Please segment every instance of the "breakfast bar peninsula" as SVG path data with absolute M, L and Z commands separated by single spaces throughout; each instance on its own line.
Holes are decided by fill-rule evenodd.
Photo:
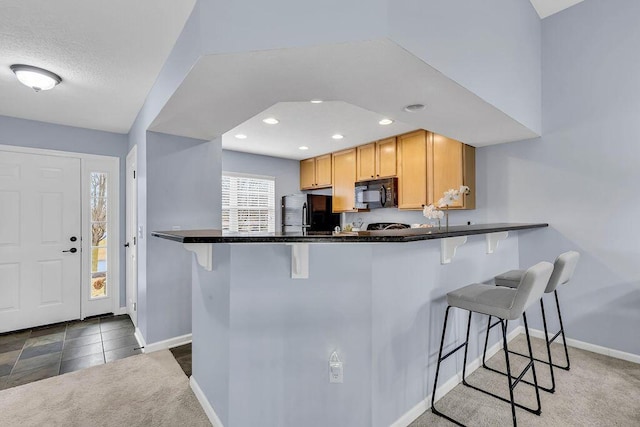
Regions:
M 519 267 L 518 238 L 520 233 L 533 233 L 549 224 L 499 224 L 451 226 L 448 230 L 435 228 L 359 232 L 332 235 L 228 234 L 215 230 L 152 232 L 155 237 L 170 240 L 166 244 L 182 244 L 194 253 L 192 269 L 193 390 L 211 417 L 226 426 L 340 426 L 359 427 L 400 425 L 427 409 L 434 373 L 447 292 L 469 283 L 488 281 L 496 274 Z M 462 357 L 442 372 L 442 394 L 457 384 L 462 361 Z M 449 350 L 466 326 L 461 314 L 455 316 L 444 349 Z M 341 378 L 333 382 L 330 359 L 334 351 L 340 364 Z M 473 322 L 472 333 L 480 334 L 487 322 L 478 316 Z M 471 345 L 469 361 L 479 356 L 481 349 Z M 489 344 L 496 344 L 499 338 L 496 332 Z

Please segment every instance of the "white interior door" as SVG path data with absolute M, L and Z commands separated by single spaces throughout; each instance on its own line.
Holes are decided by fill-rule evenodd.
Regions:
M 127 312 L 135 326 L 137 326 L 137 191 L 136 174 L 137 152 L 135 145 L 128 155 L 126 161 L 126 241 L 125 245 L 126 249 L 126 290 Z
M 80 318 L 81 273 L 81 166 L 80 159 L 74 158 L 0 151 L 0 332 L 3 332 Z

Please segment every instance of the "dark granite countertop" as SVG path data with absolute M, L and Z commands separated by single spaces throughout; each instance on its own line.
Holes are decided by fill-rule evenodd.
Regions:
M 496 223 L 492 224 L 465 225 L 461 226 L 450 226 L 448 230 L 433 228 L 422 228 L 400 229 L 381 231 L 363 231 L 340 234 L 314 235 L 303 235 L 299 233 L 229 233 L 214 229 L 200 230 L 160 231 L 152 231 L 152 236 L 183 243 L 382 243 L 407 242 L 436 239 L 451 237 L 492 233 L 506 231 L 514 231 L 548 227 L 547 223 Z

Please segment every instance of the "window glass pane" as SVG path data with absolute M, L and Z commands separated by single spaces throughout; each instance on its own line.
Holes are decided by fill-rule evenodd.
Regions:
M 94 298 L 106 296 L 106 288 L 107 281 L 106 283 L 107 278 L 105 272 L 98 272 L 92 273 L 91 288 L 91 297 Z
M 107 173 L 93 172 L 91 175 L 90 205 L 91 209 L 91 221 L 90 225 L 91 233 L 91 298 L 97 298 L 107 296 L 107 223 L 108 219 L 107 198 Z
M 275 232 L 275 180 L 271 178 L 244 176 L 223 175 L 222 180 L 222 226 L 224 231 L 241 232 Z

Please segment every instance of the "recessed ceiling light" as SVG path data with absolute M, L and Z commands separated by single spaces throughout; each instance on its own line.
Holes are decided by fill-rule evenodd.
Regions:
M 306 146 L 299 146 L 301 147 L 297 147 L 301 150 L 307 150 L 310 148 Z
M 235 138 L 240 139 L 247 139 L 247 135 L 243 134 L 237 134 L 236 133 Z
M 10 66 L 10 69 L 15 73 L 18 80 L 23 84 L 33 89 L 37 92 L 44 90 L 50 90 L 63 80 L 57 75 L 47 70 L 32 66 L 20 64 L 15 64 Z
M 412 104 L 404 107 L 403 110 L 407 112 L 415 112 L 423 110 L 426 108 L 424 104 Z
M 381 125 L 389 125 L 395 122 L 394 121 L 394 120 L 386 118 L 379 121 L 380 126 Z
M 269 118 L 262 119 L 264 123 L 272 125 L 280 123 L 279 122 L 279 120 L 275 119 L 277 118 L 269 117 Z
M 344 138 L 344 136 L 340 134 L 335 134 L 331 137 L 336 140 L 340 140 Z
M 323 102 L 323 100 L 319 99 L 312 99 L 310 102 L 314 104 L 318 104 Z

